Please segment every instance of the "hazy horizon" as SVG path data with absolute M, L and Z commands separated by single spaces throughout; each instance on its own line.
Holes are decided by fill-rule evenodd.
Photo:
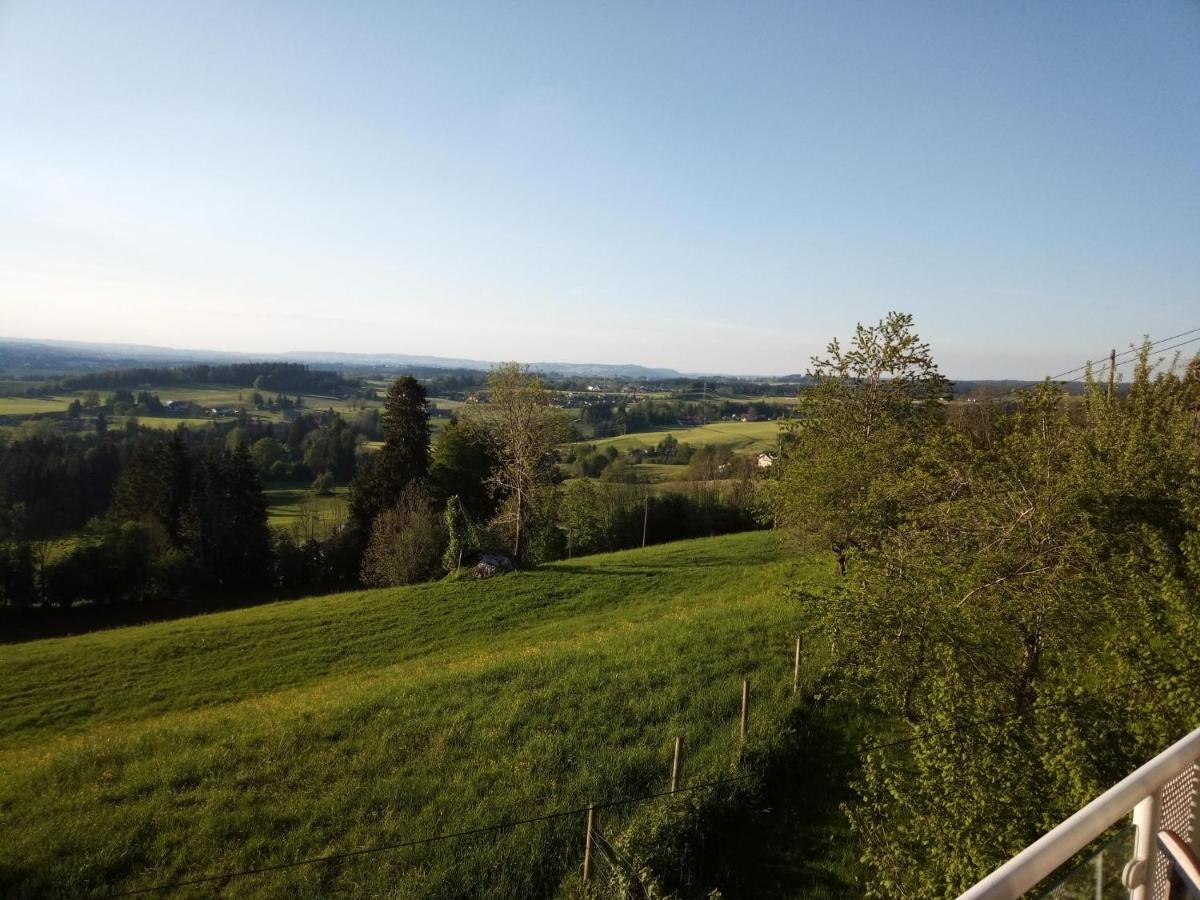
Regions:
M 1123 349 L 1146 333 L 1159 337 L 1200 326 L 1200 95 L 1193 89 L 1200 50 L 1200 6 L 1103 4 L 721 5 L 391 5 L 167 4 L 130 0 L 101 7 L 17 0 L 0 6 L 0 332 L 30 339 L 92 341 L 249 352 L 396 353 L 471 359 L 636 364 L 688 372 L 801 373 L 828 340 L 897 308 L 908 312 L 951 377 L 1037 379 Z
M 316 362 L 323 357 L 365 359 L 392 359 L 430 360 L 429 366 L 455 368 L 454 363 L 491 366 L 513 361 L 523 365 L 552 366 L 640 367 L 649 370 L 672 370 L 684 377 L 774 378 L 807 374 L 809 363 L 789 371 L 736 371 L 713 369 L 681 370 L 654 362 L 624 359 L 600 359 L 570 360 L 554 358 L 519 359 L 509 356 L 499 356 L 490 359 L 390 350 L 351 351 L 304 348 L 275 351 L 257 350 L 233 350 L 216 347 L 181 346 L 122 342 L 103 342 L 54 338 L 32 338 L 0 334 L 0 343 L 7 341 L 54 345 L 76 345 L 82 347 L 123 347 L 144 351 L 159 351 L 201 361 L 209 354 L 266 359 L 278 357 L 289 357 L 301 362 Z M 996 381 L 1036 382 L 1066 374 L 1068 381 L 1083 381 L 1083 365 L 1094 362 L 1094 371 L 1104 375 L 1108 357 L 1106 353 L 1079 361 L 1062 369 L 1034 375 L 1000 375 L 981 377 L 958 374 L 942 369 L 942 373 L 953 382 Z M 1163 345 L 1153 350 L 1151 358 L 1166 365 L 1172 361 L 1174 352 L 1162 354 L 1160 350 L 1182 345 L 1180 352 L 1188 357 L 1200 352 L 1200 337 L 1191 334 L 1171 341 L 1156 340 Z M 1129 379 L 1136 357 L 1137 343 L 1111 349 L 1118 354 L 1117 377 L 1120 382 Z M 396 366 L 425 364 L 420 362 L 397 362 Z

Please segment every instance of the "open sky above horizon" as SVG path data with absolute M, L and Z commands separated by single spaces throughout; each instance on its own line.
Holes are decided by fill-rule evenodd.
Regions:
M 0 335 L 249 351 L 387 352 L 472 358 L 632 363 L 691 371 L 800 372 L 829 339 L 895 309 L 908 310 L 952 378 L 1041 377 L 1139 340 L 1200 327 L 1200 2 L 1136 3 L 341 3 L 4 0 L 0 4 Z

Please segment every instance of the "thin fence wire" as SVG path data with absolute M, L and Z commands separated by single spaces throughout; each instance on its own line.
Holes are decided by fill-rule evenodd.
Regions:
M 470 829 L 393 842 L 265 866 L 230 870 L 216 874 L 174 881 L 103 895 L 112 898 L 136 896 L 281 871 L 304 866 L 322 864 L 447 841 L 457 840 L 494 833 L 536 823 L 571 817 L 587 816 L 589 805 L 559 811 L 498 822 Z M 984 718 L 959 722 L 947 727 L 923 731 L 905 738 L 871 744 L 854 750 L 830 754 L 830 759 L 861 759 L 872 753 L 906 746 L 936 737 L 963 733 L 1055 708 L 1069 708 L 1112 693 L 1200 671 L 1199 665 L 1161 672 L 1125 682 L 1106 686 L 1104 691 L 1082 692 L 1074 698 L 1031 705 L 1027 709 Z M 746 773 L 647 794 L 606 799 L 590 805 L 596 811 L 643 804 L 660 799 L 760 779 L 760 773 Z

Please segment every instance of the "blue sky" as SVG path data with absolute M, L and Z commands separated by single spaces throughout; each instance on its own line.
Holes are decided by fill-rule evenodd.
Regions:
M 1200 2 L 1064 3 L 316 3 L 0 0 L 0 336 L 132 342 L 250 351 L 341 350 L 529 360 L 633 362 L 697 371 L 768 373 L 801 372 L 827 339 L 895 308 L 912 312 L 947 374 L 958 377 L 1034 377 L 1067 369 L 1148 333 L 1161 336 L 1200 326 Z

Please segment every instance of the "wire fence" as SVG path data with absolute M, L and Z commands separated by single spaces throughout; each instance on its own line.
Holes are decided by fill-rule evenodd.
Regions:
M 546 813 L 506 819 L 478 827 L 423 836 L 268 865 L 222 871 L 218 873 L 176 880 L 104 895 L 113 898 L 139 896 L 228 881 L 307 866 L 320 865 L 443 842 L 456 841 L 512 830 L 538 823 L 571 818 L 580 821 L 585 880 L 599 879 L 601 894 L 636 898 L 645 895 L 646 888 L 634 863 L 620 853 L 603 833 L 601 811 L 638 806 L 660 800 L 762 779 L 762 772 L 743 772 L 737 775 L 670 787 L 663 791 L 601 799 L 589 804 Z M 1036 703 L 1023 710 L 958 722 L 942 728 L 929 729 L 898 739 L 865 744 L 853 750 L 837 751 L 827 754 L 827 760 L 860 761 L 869 755 L 908 746 L 939 737 L 968 734 L 984 728 L 1054 709 L 1071 708 L 1124 691 L 1200 672 L 1199 665 L 1163 671 L 1121 683 L 1105 685 L 1102 690 L 1080 691 L 1074 698 Z M 741 719 L 742 747 L 748 735 L 749 682 L 743 680 Z M 799 651 L 795 673 L 789 673 L 793 691 L 799 697 Z

